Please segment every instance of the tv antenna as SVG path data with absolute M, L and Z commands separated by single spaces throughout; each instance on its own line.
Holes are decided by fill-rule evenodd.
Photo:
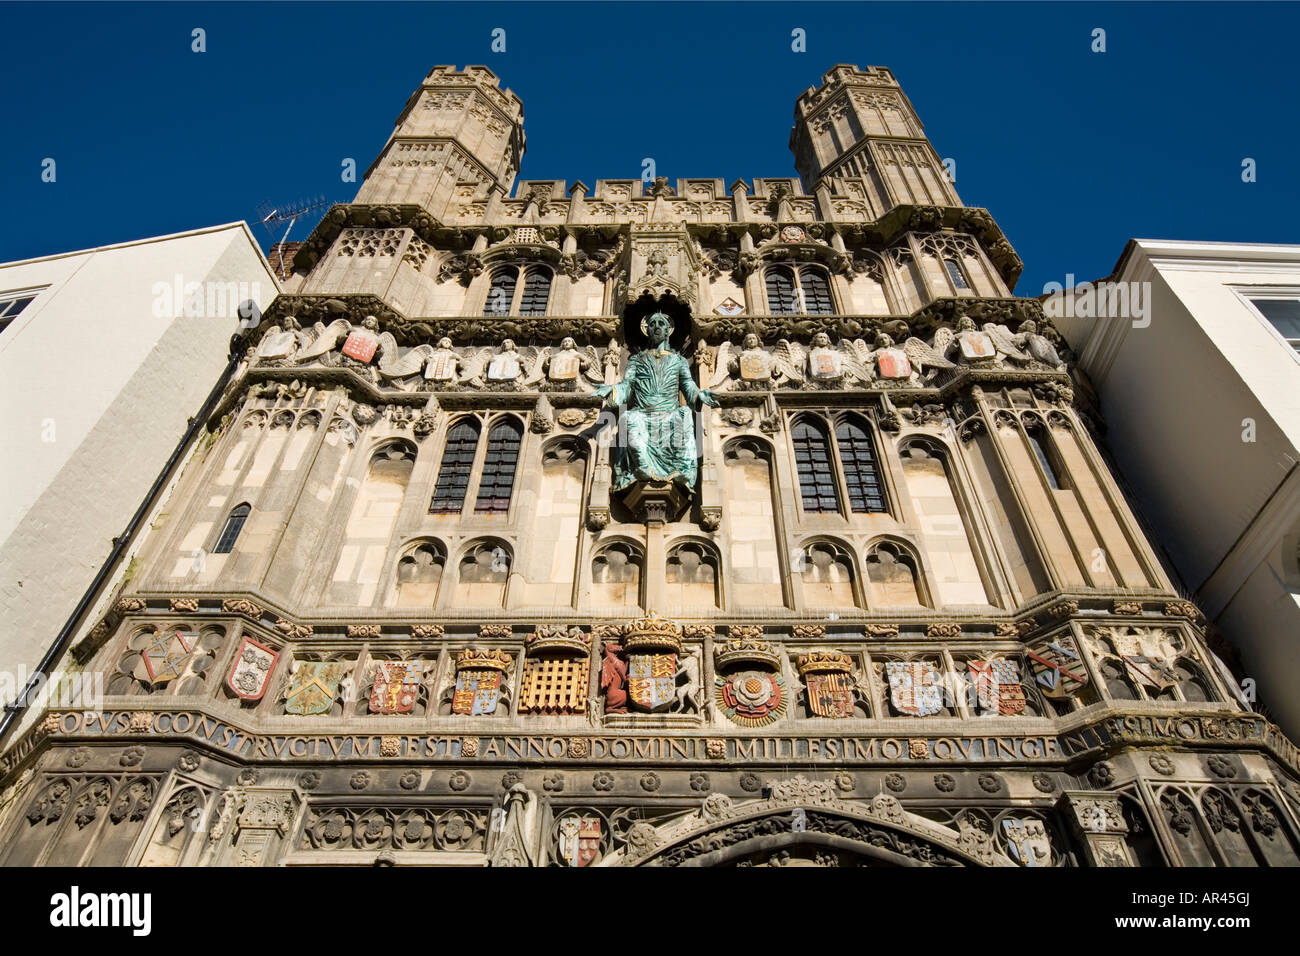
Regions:
M 284 270 L 283 259 L 283 245 L 298 219 L 308 218 L 310 213 L 313 219 L 320 215 L 318 211 L 332 204 L 321 195 L 309 200 L 286 204 L 273 204 L 268 201 L 260 204 L 257 211 L 262 225 L 267 229 L 268 234 L 273 237 L 279 224 L 284 223 L 288 224 L 284 233 L 278 244 L 278 275 L 283 275 Z

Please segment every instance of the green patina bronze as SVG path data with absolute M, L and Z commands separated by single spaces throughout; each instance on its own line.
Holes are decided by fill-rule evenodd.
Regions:
M 620 491 L 640 481 L 672 481 L 691 491 L 696 481 L 698 457 L 692 411 L 702 403 L 716 407 L 719 403 L 710 391 L 699 388 L 693 380 L 688 361 L 667 344 L 673 327 L 671 320 L 664 313 L 654 313 L 642 325 L 652 346 L 630 358 L 623 381 L 597 390 L 610 406 L 625 406 L 619 445 L 613 458 L 613 487 Z M 688 404 L 682 405 L 679 397 L 684 394 Z

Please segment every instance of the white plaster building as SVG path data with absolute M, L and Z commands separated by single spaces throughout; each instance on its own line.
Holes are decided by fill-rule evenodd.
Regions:
M 1099 297 L 1085 286 L 1049 297 L 1044 304 L 1097 390 L 1107 429 L 1107 441 L 1142 510 L 1195 601 L 1238 649 L 1249 677 L 1256 679 L 1260 699 L 1290 734 L 1300 726 L 1300 539 L 1300 287 L 1300 245 L 1131 240 L 1110 277 L 1093 286 L 1111 285 L 1131 300 L 1118 317 L 1095 319 L 1096 309 L 1076 309 L 1080 296 Z
M 231 337 L 238 327 L 240 303 L 250 299 L 261 309 L 273 299 L 279 287 L 246 224 L 240 222 L 0 265 L 0 582 L 0 669 L 13 676 L 6 686 L 5 703 L 38 662 L 113 549 L 113 538 L 122 534 L 227 364 Z

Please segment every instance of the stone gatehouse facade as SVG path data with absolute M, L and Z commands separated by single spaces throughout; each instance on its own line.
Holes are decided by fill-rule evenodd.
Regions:
M 0 862 L 12 864 L 221 865 L 931 865 L 1044 866 L 1287 865 L 1297 863 L 1300 755 L 1272 724 L 1240 703 L 1233 679 L 1207 648 L 1199 611 L 1178 595 L 1099 452 L 1088 394 L 1037 301 L 1011 296 L 1022 264 L 988 211 L 964 206 L 890 70 L 838 65 L 797 99 L 791 141 L 798 178 L 516 181 L 525 145 L 521 102 L 484 67 L 436 67 L 412 96 L 352 204 L 334 207 L 296 253 L 286 290 L 236 348 L 243 360 L 130 567 L 65 658 L 64 671 L 101 682 L 102 705 L 34 715 L 4 753 Z M 693 452 L 686 470 L 656 472 L 666 442 Z M 685 368 L 681 383 L 654 373 L 628 390 L 637 369 Z

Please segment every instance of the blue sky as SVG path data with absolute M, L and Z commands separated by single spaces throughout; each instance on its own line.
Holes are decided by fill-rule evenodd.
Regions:
M 363 171 L 382 146 L 405 100 L 433 64 L 487 63 L 523 100 L 528 144 L 522 178 L 639 178 L 642 157 L 654 156 L 660 175 L 741 178 L 794 175 L 788 140 L 795 97 L 837 62 L 886 65 L 897 74 L 941 156 L 956 159 L 956 186 L 965 203 L 989 208 L 1027 264 L 1017 292 L 1037 295 L 1045 282 L 1105 276 L 1130 237 L 1300 242 L 1298 7 L 1289 3 L 653 3 L 0 4 L 0 174 L 9 226 L 0 233 L 0 262 L 256 217 L 260 206 L 317 197 L 350 201 L 357 186 L 340 181 L 341 160 L 352 156 Z M 491 30 L 506 29 L 506 53 L 491 52 Z M 807 31 L 807 52 L 791 52 L 791 30 Z M 206 30 L 207 52 L 190 51 L 194 27 Z M 1106 29 L 1106 53 L 1091 52 L 1092 30 Z M 40 181 L 44 158 L 56 159 L 56 182 Z M 1257 163 L 1257 182 L 1242 183 L 1242 160 Z M 265 249 L 272 237 L 253 226 Z

